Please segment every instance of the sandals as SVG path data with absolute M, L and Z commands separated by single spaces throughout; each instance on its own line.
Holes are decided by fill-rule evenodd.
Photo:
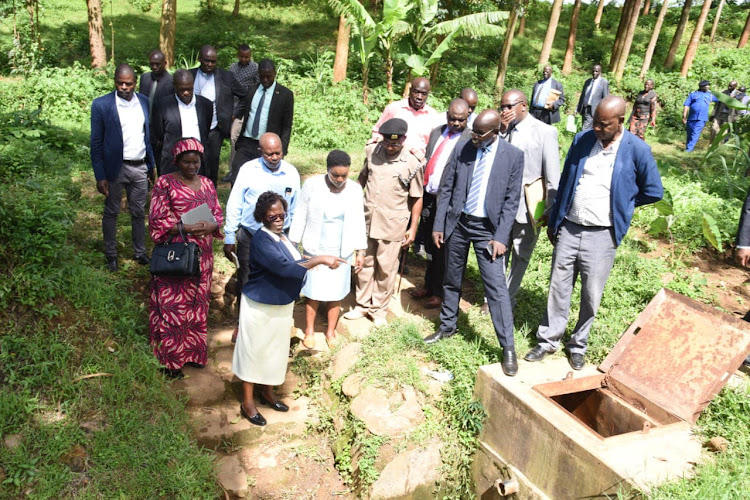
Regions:
M 309 333 L 311 334 L 305 334 L 305 336 L 302 342 L 303 346 L 308 349 L 313 349 L 315 346 L 315 337 L 314 333 Z

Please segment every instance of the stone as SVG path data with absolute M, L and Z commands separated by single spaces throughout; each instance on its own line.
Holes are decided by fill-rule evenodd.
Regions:
M 350 412 L 363 421 L 370 432 L 375 435 L 393 437 L 403 434 L 411 430 L 421 423 L 425 419 L 415 391 L 412 387 L 408 386 L 401 391 L 397 391 L 390 395 L 383 389 L 372 387 L 365 387 L 351 403 Z
M 355 342 L 345 346 L 335 355 L 331 364 L 331 372 L 332 380 L 336 380 L 346 374 L 358 361 L 362 346 L 360 343 Z
M 363 379 L 362 375 L 354 373 L 346 377 L 342 385 L 342 391 L 344 395 L 351 398 L 355 397 L 359 394 L 361 390 L 361 386 Z
M 217 479 L 221 485 L 228 494 L 242 498 L 246 497 L 248 490 L 248 483 L 245 471 L 241 465 L 237 456 L 231 455 L 220 459 L 215 467 L 215 471 Z
M 706 446 L 710 451 L 715 452 L 724 452 L 727 450 L 729 443 L 726 439 L 720 436 L 717 436 L 712 438 L 707 442 Z
M 400 454 L 383 469 L 378 480 L 372 485 L 371 499 L 412 498 L 432 498 L 436 484 L 440 477 L 440 470 L 442 466 L 439 444 L 434 443 L 425 448 L 419 448 L 409 452 Z
M 22 441 L 22 436 L 19 434 L 9 434 L 3 438 L 3 442 L 5 447 L 11 450 L 16 448 L 21 445 Z

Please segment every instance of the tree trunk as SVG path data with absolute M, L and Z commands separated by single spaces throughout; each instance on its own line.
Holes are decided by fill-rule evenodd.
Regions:
M 744 47 L 750 37 L 750 12 L 748 12 L 748 16 L 746 20 L 746 23 L 738 43 L 738 48 Z
M 675 57 L 680 44 L 687 23 L 689 19 L 690 12 L 690 8 L 692 4 L 692 0 L 685 0 L 680 19 L 667 55 L 664 65 L 666 69 L 671 69 L 674 64 Z
M 712 27 L 710 35 L 710 42 L 713 43 L 714 41 L 720 18 L 723 8 L 725 4 L 725 0 L 720 0 L 715 16 Z
M 620 54 L 615 69 L 615 79 L 618 83 L 621 81 L 632 44 L 637 23 L 640 14 L 641 0 L 635 0 L 631 11 L 631 15 L 628 21 L 627 30 Z
M 88 16 L 89 43 L 92 60 L 92 68 L 101 69 L 106 67 L 106 52 L 103 37 L 103 25 L 101 0 L 87 0 Z
M 615 38 L 612 51 L 610 56 L 609 67 L 610 71 L 614 71 L 620 56 L 626 35 L 627 31 L 628 22 L 632 14 L 632 8 L 635 0 L 626 0 L 623 5 L 617 32 Z
M 526 26 L 526 18 L 528 14 L 528 10 L 530 1 L 528 0 L 522 0 L 521 9 L 522 7 L 522 14 L 520 17 L 519 25 L 517 35 L 518 37 L 522 37 L 524 35 Z
M 544 65 L 548 63 L 555 35 L 559 21 L 563 0 L 554 0 L 553 3 L 548 26 L 542 49 L 540 54 L 539 65 Z
M 176 0 L 163 0 L 161 21 L 159 39 L 159 48 L 164 53 L 167 66 L 170 67 L 174 65 L 174 53 L 176 26 Z
M 651 6 L 651 0 L 646 0 L 645 4 L 643 8 L 642 14 L 643 16 L 647 16 L 650 12 Z
M 594 21 L 597 32 L 600 28 L 600 24 L 606 0 L 599 0 L 597 10 Z
M 239 16 L 240 6 L 240 0 L 235 0 L 234 5 L 234 7 L 231 16 L 236 18 L 237 17 Z
M 499 104 L 503 91 L 509 56 L 514 36 L 518 14 L 518 10 L 519 6 L 514 2 L 511 6 L 510 16 L 507 24 L 505 36 L 501 51 L 501 56 L 499 61 L 495 87 L 495 105 Z
M 694 59 L 707 18 L 712 2 L 712 0 L 704 0 L 704 3 L 693 33 L 685 54 L 681 67 L 680 74 L 683 78 L 686 77 Z
M 350 35 L 351 29 L 350 25 L 346 21 L 346 16 L 340 16 L 337 38 L 336 50 L 333 71 L 333 81 L 334 83 L 342 81 L 346 79 Z
M 643 80 L 650 67 L 651 62 L 657 41 L 666 15 L 668 10 L 669 0 L 664 0 L 659 12 L 650 41 L 645 54 L 643 63 L 639 77 Z
M 574 6 L 570 23 L 566 52 L 564 58 L 564 63 L 561 72 L 563 76 L 569 75 L 572 69 L 577 28 L 581 5 L 581 0 L 575 0 Z

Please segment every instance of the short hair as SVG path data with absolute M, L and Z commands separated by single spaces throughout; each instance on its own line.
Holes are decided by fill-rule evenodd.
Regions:
M 269 59 L 262 59 L 258 64 L 258 71 L 276 71 L 275 65 L 273 61 Z
M 263 218 L 266 214 L 271 206 L 280 201 L 285 211 L 287 210 L 287 203 L 284 197 L 273 191 L 266 191 L 258 197 L 253 214 L 256 221 L 262 224 L 263 222 Z
M 120 63 L 116 68 L 114 74 L 114 78 L 117 78 L 125 74 L 131 74 L 135 77 L 135 72 L 134 70 L 129 64 L 125 63 Z
M 351 159 L 349 155 L 345 152 L 341 150 L 333 150 L 328 154 L 326 162 L 327 164 L 327 170 L 337 166 L 344 166 L 349 167 L 351 164 Z
M 155 49 L 149 53 L 149 61 L 152 57 L 156 56 L 160 56 L 161 58 L 165 58 L 165 54 L 159 49 Z
M 182 81 L 186 81 L 187 79 L 194 80 L 194 78 L 191 72 L 185 69 L 178 69 L 173 75 L 173 81 L 175 82 Z
M 251 51 L 251 49 L 249 45 L 247 44 L 242 44 L 238 46 L 238 51 L 243 51 L 241 52 L 247 51 Z

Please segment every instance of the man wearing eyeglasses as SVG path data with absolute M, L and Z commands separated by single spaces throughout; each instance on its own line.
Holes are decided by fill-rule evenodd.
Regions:
M 225 236 L 224 255 L 231 261 L 239 264 L 236 293 L 239 299 L 242 288 L 248 280 L 250 269 L 249 265 L 250 249 L 253 236 L 262 226 L 254 217 L 255 206 L 259 196 L 266 191 L 273 191 L 284 197 L 289 208 L 284 217 L 284 230 L 288 232 L 297 202 L 297 196 L 300 189 L 300 177 L 296 168 L 283 159 L 282 139 L 275 133 L 267 132 L 261 136 L 259 141 L 261 156 L 244 164 L 238 173 L 227 202 L 225 217 Z
M 439 248 L 445 245 L 445 272 L 443 290 L 443 301 L 440 314 L 440 325 L 437 331 L 423 340 L 430 345 L 455 334 L 463 279 L 470 245 L 473 244 L 488 301 L 490 313 L 497 338 L 503 348 L 502 369 L 507 376 L 514 376 L 518 369 L 513 336 L 513 316 L 504 273 L 503 257 L 509 245 L 512 226 L 519 204 L 524 165 L 523 152 L 499 137 L 500 115 L 495 109 L 481 111 L 474 123 L 472 138 L 457 144 L 442 175 L 432 236 L 435 245 Z

